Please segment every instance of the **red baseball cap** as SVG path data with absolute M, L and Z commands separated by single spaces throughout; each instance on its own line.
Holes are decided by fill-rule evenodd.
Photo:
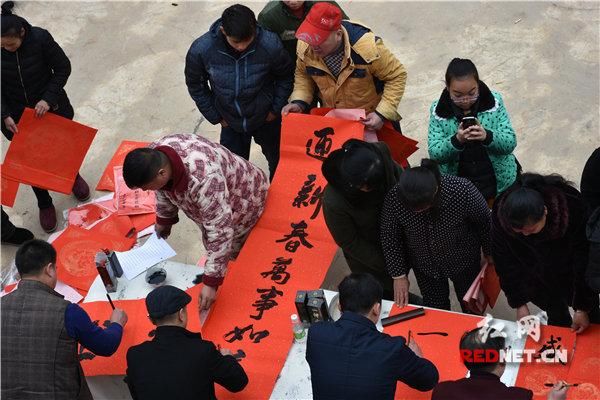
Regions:
M 317 46 L 327 39 L 331 33 L 339 29 L 341 25 L 342 15 L 341 10 L 334 5 L 326 2 L 320 2 L 313 5 L 305 19 L 297 30 L 295 35 L 297 39 L 301 40 L 313 46 Z

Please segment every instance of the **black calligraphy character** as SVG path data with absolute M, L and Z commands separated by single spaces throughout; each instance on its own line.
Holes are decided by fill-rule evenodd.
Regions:
M 254 332 L 253 323 L 243 328 L 235 326 L 233 330 L 225 334 L 224 338 L 227 342 L 231 343 L 235 341 L 242 341 L 244 338 L 244 333 L 249 330 L 250 331 L 249 338 L 255 343 L 259 343 L 263 339 L 268 336 L 269 336 L 270 332 L 266 330 Z
M 299 208 L 304 207 L 316 204 L 315 210 L 309 219 L 315 219 L 320 211 L 322 205 L 323 191 L 320 185 L 315 189 L 316 174 L 308 174 L 307 179 L 298 193 L 291 206 Z
M 271 280 L 279 284 L 286 284 L 290 277 L 290 273 L 286 271 L 287 267 L 291 264 L 292 260 L 291 258 L 287 259 L 279 257 L 274 261 L 272 262 L 273 266 L 271 271 L 261 272 L 261 277 L 265 278 L 271 275 Z
M 282 242 L 286 242 L 285 247 L 286 251 L 294 253 L 298 248 L 301 244 L 307 248 L 311 248 L 314 246 L 309 242 L 307 241 L 308 233 L 304 231 L 308 226 L 304 220 L 303 220 L 298 223 L 291 222 L 292 232 L 286 235 L 281 239 L 275 241 L 279 243 Z
M 557 337 L 556 340 L 552 334 L 549 340 L 544 344 L 542 346 L 538 351 L 538 359 L 543 353 L 547 353 L 548 357 L 554 359 L 558 359 L 561 364 L 564 365 L 566 364 L 561 357 L 557 357 L 557 352 L 562 346 L 561 344 L 555 345 L 561 341 L 561 337 Z
M 231 343 L 235 341 L 241 341 L 244 337 L 244 333 L 249 330 L 253 330 L 253 326 L 252 324 L 240 329 L 239 327 L 235 326 L 233 330 L 229 332 L 224 335 L 224 339 L 228 342 Z
M 306 154 L 311 157 L 323 161 L 326 159 L 326 155 L 330 152 L 332 145 L 332 140 L 328 135 L 334 135 L 334 131 L 332 127 L 327 127 L 320 130 L 314 131 L 314 136 L 319 139 L 314 146 L 314 150 L 311 154 L 313 140 L 312 138 L 307 141 L 306 146 Z
M 267 330 L 264 330 L 256 332 L 252 331 L 251 332 L 249 336 L 249 337 L 252 341 L 253 339 L 253 343 L 260 343 L 261 340 L 266 337 L 269 336 L 270 332 Z
M 257 293 L 261 294 L 260 299 L 255 301 L 251 306 L 256 307 L 257 315 L 252 315 L 249 317 L 257 320 L 261 319 L 264 311 L 269 310 L 278 305 L 278 303 L 273 299 L 279 296 L 283 296 L 283 292 L 277 290 L 275 286 L 273 286 L 269 289 L 257 289 Z

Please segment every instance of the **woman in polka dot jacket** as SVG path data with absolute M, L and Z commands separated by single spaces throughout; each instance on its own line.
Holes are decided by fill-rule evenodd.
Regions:
M 439 162 L 442 173 L 464 177 L 470 180 L 479 190 L 486 200 L 490 201 L 505 190 L 515 181 L 519 167 L 513 152 L 516 146 L 516 137 L 500 94 L 489 89 L 484 82 L 480 81 L 476 67 L 470 60 L 455 58 L 450 63 L 445 74 L 446 86 L 439 99 L 433 103 L 430 109 L 430 119 L 428 137 L 428 147 L 430 158 Z
M 394 297 L 397 304 L 402 307 L 407 303 L 409 283 L 406 275 L 413 269 L 425 306 L 449 310 L 450 306 L 448 278 L 452 280 L 457 297 L 461 300 L 480 270 L 481 248 L 486 256 L 490 255 L 489 248 L 490 211 L 484 198 L 469 180 L 449 175 L 441 175 L 437 165 L 434 161 L 423 159 L 420 167 L 415 167 L 404 171 L 397 184 L 388 194 L 384 203 L 381 218 L 381 239 L 387 270 L 394 279 Z

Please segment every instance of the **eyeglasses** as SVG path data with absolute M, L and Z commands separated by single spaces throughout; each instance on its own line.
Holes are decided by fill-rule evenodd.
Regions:
M 451 100 L 455 103 L 460 104 L 471 103 L 477 101 L 479 94 L 477 91 L 474 95 L 468 96 L 461 96 L 457 97 L 457 96 L 450 95 Z

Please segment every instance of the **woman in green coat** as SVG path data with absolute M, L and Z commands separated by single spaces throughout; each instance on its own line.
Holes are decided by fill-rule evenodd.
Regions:
M 456 58 L 449 63 L 445 76 L 446 86 L 439 99 L 433 103 L 430 109 L 430 119 L 428 135 L 428 147 L 430 158 L 439 162 L 441 173 L 459 176 L 469 179 L 483 195 L 489 204 L 515 181 L 519 167 L 513 152 L 516 146 L 516 137 L 501 95 L 490 90 L 485 83 L 480 80 L 476 67 L 471 60 Z

